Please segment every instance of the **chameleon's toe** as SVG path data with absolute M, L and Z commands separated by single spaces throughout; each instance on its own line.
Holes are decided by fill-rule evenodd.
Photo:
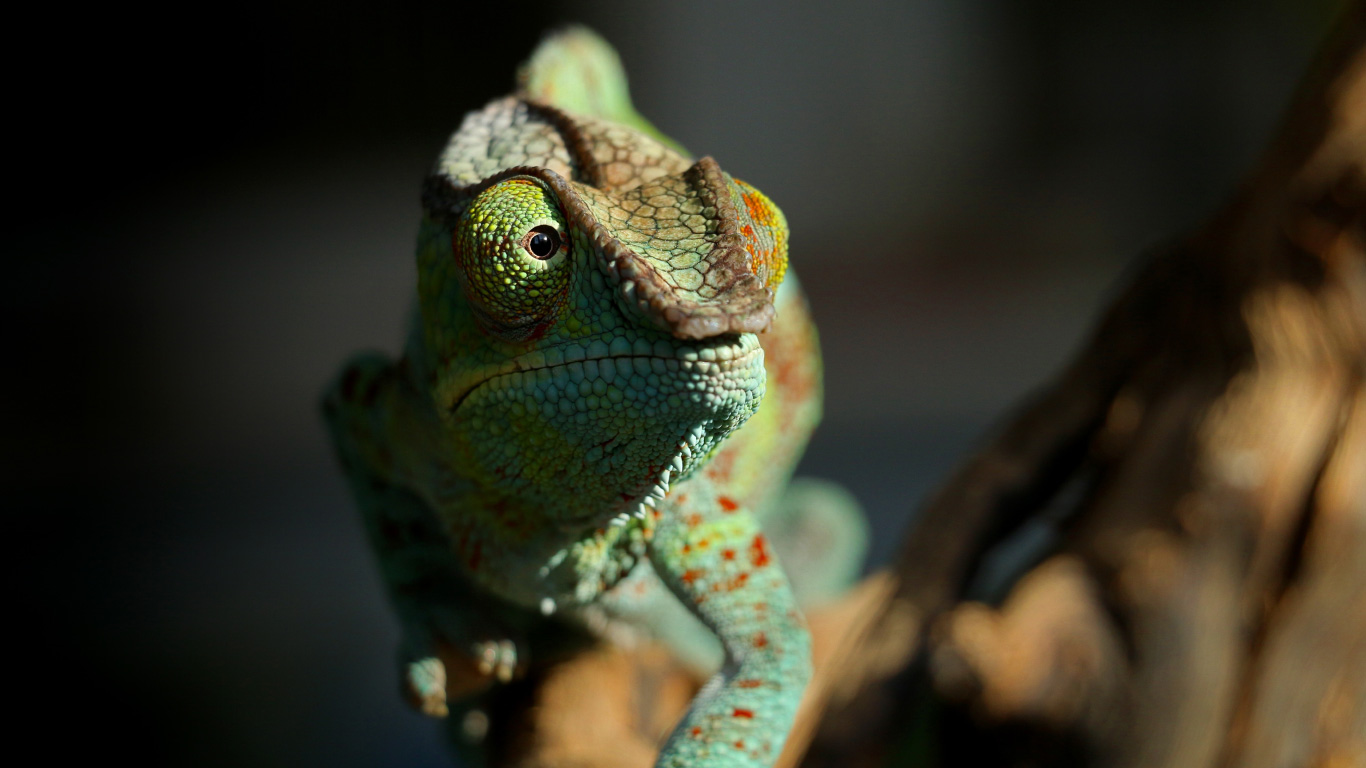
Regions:
M 448 715 L 447 698 L 447 679 L 445 666 L 439 658 L 429 657 L 407 663 L 403 676 L 403 684 L 405 697 L 414 708 L 431 717 L 444 718 Z
M 517 646 L 511 639 L 481 641 L 474 645 L 474 655 L 480 674 L 493 676 L 502 683 L 510 682 L 518 671 L 518 659 Z

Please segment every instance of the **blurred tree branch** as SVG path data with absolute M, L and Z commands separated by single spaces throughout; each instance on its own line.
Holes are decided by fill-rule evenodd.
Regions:
M 1349 9 L 1300 89 L 1278 137 L 1231 204 L 1198 233 L 1150 260 L 1109 310 L 1092 339 L 1063 375 L 1017 415 L 932 498 L 907 542 L 895 572 L 898 587 L 850 655 L 879 662 L 852 664 L 808 764 L 881 762 L 928 685 L 941 712 L 941 759 L 949 764 L 983 759 L 1002 766 L 1079 760 L 1096 765 L 1255 766 L 1366 764 L 1366 209 L 1366 4 Z M 1040 517 L 1056 517 L 1057 546 L 1017 581 L 999 607 L 962 600 L 990 549 Z
M 1366 766 L 1366 71 L 1366 2 L 1350 6 L 1299 90 L 1277 138 L 1231 203 L 1201 230 L 1151 259 L 1108 310 L 1088 344 L 1057 380 L 1011 417 L 927 502 L 892 572 L 872 577 L 840 604 L 811 612 L 818 671 L 782 762 L 847 768 L 913 760 L 933 764 L 1160 766 Z M 660 651 L 601 649 L 536 673 L 495 711 L 489 756 L 494 764 L 644 766 L 697 685 Z M 993 552 L 1028 529 L 1051 531 L 1053 544 L 1013 582 L 997 605 L 967 599 Z

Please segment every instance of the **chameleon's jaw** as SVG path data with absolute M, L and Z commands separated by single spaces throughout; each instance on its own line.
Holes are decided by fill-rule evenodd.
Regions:
M 519 356 L 496 371 L 490 371 L 451 404 L 449 424 L 455 448 L 483 488 L 526 501 L 563 525 L 604 524 L 621 515 L 642 514 L 641 505 L 663 497 L 670 483 L 692 472 L 724 438 L 756 412 L 765 390 L 764 351 L 753 334 L 741 334 L 688 344 L 676 340 L 558 345 Z
M 549 372 L 564 370 L 573 381 L 580 378 L 571 367 L 576 363 L 583 367 L 591 361 L 598 370 L 585 369 L 584 374 L 591 383 L 601 378 L 606 389 L 635 375 L 646 377 L 665 376 L 704 383 L 711 377 L 721 381 L 730 373 L 756 365 L 762 375 L 762 349 L 756 335 L 747 333 L 722 335 L 694 342 L 679 340 L 615 339 L 611 343 L 601 340 L 556 345 L 522 354 L 497 365 L 480 367 L 465 372 L 447 410 L 458 418 L 461 407 L 475 390 L 487 384 L 498 382 L 508 385 L 524 384 L 526 379 L 502 380 L 513 374 L 535 375 L 542 370 Z M 706 393 L 707 387 L 688 387 Z

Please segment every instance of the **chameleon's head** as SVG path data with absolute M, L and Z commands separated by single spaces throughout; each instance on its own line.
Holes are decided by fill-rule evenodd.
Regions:
M 693 164 L 642 134 L 614 126 L 612 139 L 645 147 L 655 165 L 616 174 L 592 162 L 525 165 L 469 181 L 447 152 L 429 184 L 419 255 L 419 285 L 427 367 L 459 468 L 491 494 L 532 503 L 566 525 L 602 524 L 606 517 L 643 512 L 642 504 L 697 468 L 722 440 L 755 412 L 765 391 L 763 352 L 756 336 L 773 320 L 773 294 L 785 271 L 787 230 L 782 214 L 760 192 L 724 174 L 709 157 Z

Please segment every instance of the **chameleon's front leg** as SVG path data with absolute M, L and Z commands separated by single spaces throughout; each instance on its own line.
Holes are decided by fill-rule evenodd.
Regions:
M 721 672 L 703 689 L 660 753 L 658 766 L 769 766 L 777 758 L 794 720 L 797 707 L 810 676 L 810 638 L 787 579 L 753 516 L 727 496 L 690 484 L 661 517 L 651 545 L 651 563 L 665 584 L 720 638 L 727 658 Z
M 490 686 L 495 678 L 506 683 L 527 660 L 517 649 L 529 614 L 479 591 L 461 571 L 444 526 L 427 503 L 401 482 L 430 459 L 429 417 L 418 408 L 419 401 L 407 385 L 400 367 L 377 355 L 363 355 L 349 362 L 324 398 L 324 410 L 338 457 L 348 477 L 392 604 L 405 628 L 400 655 L 401 684 L 409 702 L 428 715 L 446 716 L 448 697 L 468 696 Z

